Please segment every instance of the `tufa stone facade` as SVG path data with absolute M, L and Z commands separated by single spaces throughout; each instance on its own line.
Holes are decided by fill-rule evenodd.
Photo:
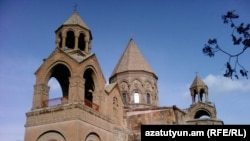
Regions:
M 67 20 L 55 31 L 56 37 L 56 45 L 55 49 L 44 61 L 35 73 L 36 77 L 36 81 L 34 87 L 33 101 L 31 110 L 26 113 L 27 118 L 25 126 L 25 141 L 135 141 L 140 140 L 140 126 L 143 124 L 161 124 L 166 125 L 171 124 L 223 124 L 223 121 L 217 119 L 215 105 L 208 100 L 208 87 L 197 75 L 190 88 L 192 103 L 190 107 L 186 109 L 180 109 L 176 106 L 162 107 L 159 106 L 159 99 L 157 83 L 158 78 L 139 50 L 133 39 L 130 40 L 125 50 L 110 77 L 108 85 L 106 82 L 95 54 L 91 52 L 91 47 L 92 36 L 91 31 L 75 10 L 70 18 Z M 55 78 L 60 84 L 62 91 L 61 97 L 49 100 L 50 90 L 48 83 L 51 78 Z M 204 116 L 208 118 L 201 118 Z

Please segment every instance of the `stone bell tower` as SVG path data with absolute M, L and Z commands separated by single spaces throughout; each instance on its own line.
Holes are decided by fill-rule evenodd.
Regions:
M 80 17 L 75 10 L 72 15 L 55 31 L 56 37 L 56 45 L 55 49 L 45 60 L 35 73 L 36 77 L 36 81 L 34 87 L 33 101 L 31 110 L 26 113 L 27 118 L 25 126 L 25 141 L 71 141 L 78 141 L 93 140 L 97 141 L 104 140 L 113 140 L 113 134 L 111 128 L 112 127 L 109 119 L 106 115 L 105 92 L 104 87 L 106 83 L 95 54 L 91 53 L 91 47 L 92 35 L 90 29 Z M 55 78 L 58 82 L 62 90 L 61 97 L 50 99 L 49 100 L 50 90 L 48 83 L 51 78 Z
M 187 124 L 215 124 L 219 125 L 223 124 L 223 121 L 217 119 L 215 104 L 214 104 L 209 101 L 208 92 L 208 86 L 201 80 L 199 76 L 196 75 L 195 79 L 194 79 L 192 84 L 190 87 L 190 91 L 192 100 L 192 104 L 191 105 L 188 109 L 187 120 Z

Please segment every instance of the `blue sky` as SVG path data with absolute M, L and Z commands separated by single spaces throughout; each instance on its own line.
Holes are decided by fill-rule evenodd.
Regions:
M 212 0 L 208 1 L 194 0 L 184 1 L 186 0 L 105 0 L 101 1 L 93 0 L 52 0 L 0 0 L 0 35 L 1 39 L 0 44 L 0 86 L 2 102 L 0 104 L 0 139 L 8 141 L 19 141 L 23 140 L 24 133 L 25 115 L 31 108 L 35 78 L 34 72 L 42 63 L 42 59 L 47 58 L 55 48 L 55 35 L 54 31 L 72 14 L 74 5 L 77 2 L 77 11 L 82 18 L 91 29 L 93 37 L 92 44 L 92 52 L 96 54 L 103 71 L 106 81 L 107 81 L 126 46 L 130 38 L 132 37 L 142 53 L 159 78 L 158 83 L 158 87 L 161 106 L 167 106 L 176 105 L 180 108 L 188 108 L 191 103 L 189 88 L 195 76 L 196 71 L 201 79 L 202 78 L 209 88 L 209 98 L 211 102 L 215 103 L 217 110 L 217 117 L 225 122 L 225 124 L 250 124 L 250 81 L 243 78 L 239 80 L 232 80 L 221 77 L 225 70 L 225 64 L 228 58 L 224 54 L 220 53 L 216 54 L 214 58 L 210 58 L 202 54 L 202 48 L 209 38 L 216 37 L 221 47 L 225 47 L 229 52 L 234 51 L 236 47 L 232 45 L 230 27 L 222 23 L 221 16 L 229 10 L 235 10 L 240 16 L 239 22 L 250 23 L 250 1 L 246 0 Z M 250 51 L 247 50 L 245 54 L 240 57 L 241 63 L 250 71 L 249 56 Z M 52 91 L 57 91 L 58 87 L 51 82 Z

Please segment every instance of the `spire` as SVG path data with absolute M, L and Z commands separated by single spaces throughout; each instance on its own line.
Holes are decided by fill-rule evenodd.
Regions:
M 76 11 L 76 6 L 75 6 L 72 16 L 67 19 L 63 24 L 64 25 L 78 25 L 89 30 L 91 29 L 86 25 L 86 24 L 81 18 L 78 14 L 77 9 Z
M 130 40 L 127 46 L 120 59 L 112 73 L 111 77 L 118 73 L 129 71 L 144 71 L 149 72 L 154 74 L 153 70 L 152 69 L 143 56 L 135 43 L 133 39 L 130 39 Z
M 207 86 L 200 78 L 196 73 L 196 76 L 194 80 L 193 81 L 192 85 L 189 87 L 191 88 L 199 86 L 203 86 L 207 87 Z

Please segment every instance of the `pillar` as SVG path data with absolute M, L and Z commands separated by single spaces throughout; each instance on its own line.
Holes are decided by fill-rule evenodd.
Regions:
M 84 39 L 85 43 L 85 51 L 88 55 L 89 51 L 89 37 L 87 35 Z
M 79 35 L 77 34 L 75 34 L 75 39 L 74 50 L 77 50 L 78 49 L 78 45 Z
M 49 97 L 49 87 L 47 85 L 43 84 L 36 84 L 38 85 L 34 85 L 34 91 L 33 100 L 32 109 L 36 109 L 41 108 L 48 105 L 45 105 L 49 103 L 46 103 L 46 99 L 47 101 Z
M 69 78 L 69 99 L 68 99 L 70 103 L 75 102 L 80 102 L 84 103 L 84 99 L 85 95 L 84 91 L 85 89 L 85 85 L 84 87 L 85 82 L 84 78 L 81 76 L 73 76 Z

